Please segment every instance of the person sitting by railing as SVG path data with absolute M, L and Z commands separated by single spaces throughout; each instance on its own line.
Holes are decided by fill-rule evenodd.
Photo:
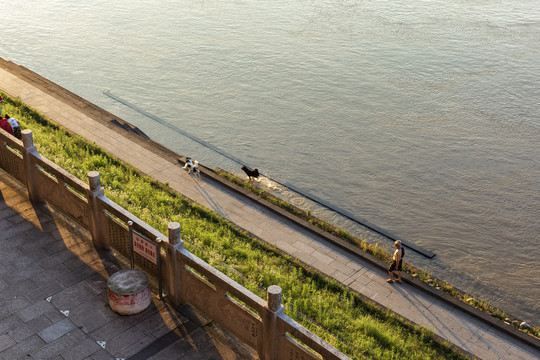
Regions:
M 13 134 L 13 130 L 9 122 L 8 121 L 9 117 L 10 116 L 6 115 L 7 118 L 0 117 L 0 128 L 1 128 L 10 134 L 14 135 Z
M 17 119 L 15 118 L 9 117 L 7 114 L 6 117 L 8 122 L 11 126 L 13 131 L 13 135 L 20 140 L 22 139 L 21 128 L 19 123 Z

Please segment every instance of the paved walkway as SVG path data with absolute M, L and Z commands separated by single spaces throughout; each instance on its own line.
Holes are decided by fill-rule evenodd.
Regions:
M 107 281 L 110 275 L 128 265 L 119 262 L 111 252 L 96 253 L 90 235 L 63 215 L 55 212 L 43 204 L 32 205 L 24 188 L 0 169 L 0 359 L 7 360 L 28 359 L 43 360 L 47 359 L 64 360 L 85 359 L 89 360 L 122 359 L 140 360 L 147 359 L 253 359 L 249 351 L 207 320 L 186 307 L 177 312 L 153 294 L 151 306 L 139 315 L 121 316 L 113 312 L 108 305 Z
M 244 229 L 324 273 L 349 286 L 356 291 L 418 324 L 431 329 L 440 336 L 482 359 L 540 359 L 540 350 L 521 342 L 487 323 L 471 316 L 435 296 L 408 284 L 387 284 L 385 280 L 387 275 L 384 270 L 331 244 L 324 237 L 316 235 L 293 222 L 218 183 L 203 176 L 203 180 L 197 180 L 178 166 L 176 158 L 159 147 L 147 144 L 127 133 L 119 130 L 108 123 L 113 115 L 96 109 L 67 91 L 53 84 L 49 84 L 37 75 L 3 65 L 0 69 L 0 88 L 13 96 L 19 96 L 22 100 L 73 132 L 81 135 L 143 172 L 170 186 L 186 196 L 214 210 Z

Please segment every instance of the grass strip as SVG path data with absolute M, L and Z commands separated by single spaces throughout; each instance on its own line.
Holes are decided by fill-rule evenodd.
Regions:
M 414 325 L 391 312 L 380 309 L 333 279 L 329 278 L 251 237 L 214 212 L 192 202 L 149 177 L 143 176 L 135 169 L 107 153 L 96 145 L 77 135 L 71 134 L 19 100 L 4 95 L 3 111 L 18 119 L 23 127 L 32 129 L 36 146 L 39 152 L 83 181 L 87 181 L 87 172 L 100 171 L 102 184 L 108 197 L 160 231 L 166 233 L 168 223 L 175 221 L 181 224 L 183 238 L 189 250 L 248 289 L 264 298 L 266 288 L 277 283 L 283 290 L 283 303 L 289 316 L 352 358 L 357 359 L 371 358 L 376 359 L 461 359 L 466 358 L 456 351 L 450 343 L 438 341 L 431 331 Z
M 221 169 L 217 169 L 213 171 L 218 175 L 229 181 L 277 206 L 323 230 L 351 244 L 383 261 L 390 264 L 392 260 L 392 255 L 376 244 L 372 244 L 365 240 L 352 235 L 345 230 L 334 226 L 325 221 L 313 216 L 310 211 L 306 211 L 283 200 L 267 191 L 259 185 L 243 179 L 236 175 Z M 446 293 L 463 302 L 481 311 L 488 313 L 492 316 L 521 331 L 527 333 L 536 337 L 540 337 L 540 328 L 532 326 L 520 327 L 523 321 L 513 316 L 508 314 L 503 310 L 493 305 L 489 302 L 456 288 L 451 284 L 437 278 L 423 269 L 404 263 L 403 266 L 403 271 L 408 273 L 422 282 Z

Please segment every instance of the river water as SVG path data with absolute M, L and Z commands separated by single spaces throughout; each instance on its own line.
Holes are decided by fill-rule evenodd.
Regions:
M 207 165 L 239 172 L 238 161 L 260 169 L 266 176 L 437 254 L 431 261 L 409 250 L 406 260 L 535 324 L 540 324 L 540 117 L 540 3 L 536 0 L 376 0 L 217 1 L 213 0 L 111 1 L 31 0 L 0 2 L 4 26 L 0 27 L 0 56 L 23 65 L 134 124 L 158 142 L 183 155 L 192 156 Z M 307 207 L 352 232 L 387 247 L 392 243 L 280 186 L 276 190 L 296 204 Z

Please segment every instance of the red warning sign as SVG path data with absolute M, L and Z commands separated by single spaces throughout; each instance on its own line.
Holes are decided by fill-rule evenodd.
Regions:
M 157 260 L 157 246 L 153 243 L 137 233 L 133 232 L 133 247 L 134 251 L 148 260 L 157 265 L 158 261 Z

